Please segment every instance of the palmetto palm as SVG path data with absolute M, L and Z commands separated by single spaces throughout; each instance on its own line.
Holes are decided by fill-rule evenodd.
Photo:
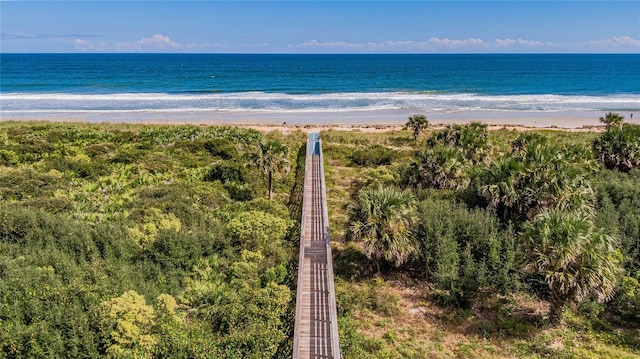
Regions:
M 472 122 L 462 128 L 460 139 L 460 143 L 464 151 L 466 157 L 474 163 L 479 163 L 485 161 L 487 152 L 489 148 L 489 134 L 487 125 L 479 122 Z
M 623 116 L 618 113 L 612 112 L 608 112 L 604 117 L 600 117 L 600 122 L 604 123 L 605 124 L 607 129 L 614 127 L 622 127 L 622 125 L 624 121 L 624 116 Z
M 379 272 L 380 268 L 380 263 L 383 259 L 398 266 L 406 262 L 410 255 L 416 251 L 417 247 L 411 234 L 411 228 L 415 215 L 415 210 L 413 204 L 414 198 L 412 194 L 406 191 L 402 191 L 389 187 L 379 187 L 375 189 L 365 189 L 360 192 L 356 201 L 349 206 L 350 224 L 348 235 L 350 239 L 363 241 L 367 257 L 375 261 Z
M 582 173 L 582 169 L 576 168 L 576 158 L 566 158 L 564 149 L 558 146 L 547 145 L 532 136 L 514 141 L 513 152 L 493 163 L 481 172 L 477 185 L 478 194 L 487 200 L 490 208 L 495 209 L 501 213 L 504 220 L 513 219 L 523 221 L 531 219 L 545 209 L 557 208 L 591 214 L 594 195 L 592 188 Z M 587 163 L 581 160 L 580 164 Z
M 289 163 L 288 148 L 282 143 L 278 141 L 268 140 L 257 143 L 256 151 L 250 154 L 250 161 L 260 169 L 264 174 L 268 176 L 268 188 L 269 190 L 268 197 L 270 201 L 273 196 L 273 177 L 281 173 L 287 173 L 289 170 Z
M 468 170 L 469 166 L 463 155 L 456 148 L 447 146 L 438 146 L 418 154 L 415 161 L 410 169 L 412 178 L 412 182 L 422 187 L 444 189 L 454 189 L 458 190 L 466 188 L 469 183 Z
M 522 243 L 519 249 L 522 255 L 522 267 L 525 272 L 542 274 L 550 289 L 550 321 L 555 324 L 561 320 L 563 310 L 568 302 L 580 302 L 590 296 L 599 301 L 605 301 L 611 298 L 617 277 L 622 272 L 619 265 L 621 256 L 616 247 L 616 239 L 608 235 L 595 231 L 589 217 L 584 214 L 553 209 L 544 211 L 532 221 L 525 224 L 522 236 Z
M 429 124 L 425 115 L 413 114 L 415 115 L 410 116 L 407 123 L 406 122 L 405 128 L 409 128 L 413 130 L 413 137 L 416 141 L 421 132 L 428 128 Z
M 607 168 L 616 169 L 627 172 L 634 168 L 640 167 L 640 125 L 625 124 L 623 127 L 613 127 L 608 129 L 593 141 L 592 148 L 598 160 L 603 163 Z
M 524 168 L 520 161 L 512 159 L 502 159 L 491 164 L 483 173 L 481 181 L 483 183 L 478 189 L 479 194 L 489 202 L 489 208 L 493 209 L 501 213 L 503 220 L 507 220 L 514 210 L 519 211 L 520 188 L 519 187 L 521 180 L 524 175 Z

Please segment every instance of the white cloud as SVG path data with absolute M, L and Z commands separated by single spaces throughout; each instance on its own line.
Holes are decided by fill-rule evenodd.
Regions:
M 115 50 L 121 52 L 174 52 L 183 49 L 183 46 L 176 42 L 171 40 L 168 36 L 160 34 L 155 34 L 150 37 L 143 37 L 135 42 L 120 42 L 115 45 Z
M 423 43 L 429 47 L 449 49 L 474 48 L 487 48 L 491 45 L 480 39 L 474 38 L 465 39 L 461 40 L 444 38 L 444 39 L 434 37 Z
M 321 42 L 316 40 L 311 40 L 295 45 L 289 45 L 289 48 L 310 49 L 343 50 L 358 50 L 388 52 L 425 52 L 448 51 L 458 50 L 467 51 L 479 51 L 489 49 L 494 45 L 477 38 L 461 39 L 463 40 L 434 37 L 424 41 L 401 40 L 397 41 L 389 40 L 381 42 L 353 43 L 338 41 Z
M 614 37 L 609 39 L 590 41 L 582 43 L 577 44 L 578 46 L 588 48 L 608 48 L 612 49 L 627 48 L 636 48 L 636 50 L 640 50 L 640 40 L 627 36 L 623 36 L 619 37 Z
M 640 40 L 627 36 L 622 36 L 609 39 L 579 43 L 563 44 L 558 44 L 536 40 L 507 38 L 488 41 L 479 38 L 455 39 L 433 37 L 423 41 L 416 41 L 408 40 L 359 43 L 355 42 L 331 41 L 323 42 L 316 40 L 311 40 L 293 45 L 289 44 L 289 49 L 333 51 L 344 51 L 395 52 L 566 52 L 570 51 L 599 52 L 637 52 L 640 48 Z
M 160 34 L 156 34 L 148 38 L 144 37 L 135 43 L 141 51 L 158 51 L 177 50 L 181 48 L 182 46 L 176 42 L 171 40 L 168 36 L 165 36 Z
M 75 51 L 84 52 L 105 52 L 110 51 L 110 46 L 105 42 L 92 42 L 85 39 L 78 38 L 74 40 L 74 45 L 73 47 Z
M 78 38 L 74 40 L 73 49 L 79 52 L 165 52 L 198 53 L 230 51 L 236 51 L 239 49 L 248 49 L 247 51 L 261 51 L 269 50 L 272 45 L 268 43 L 242 44 L 237 44 L 231 45 L 220 43 L 187 43 L 183 44 L 172 40 L 169 36 L 161 34 L 155 34 L 147 37 L 143 37 L 136 41 L 128 41 L 112 43 L 100 42 L 94 42 L 85 38 Z
M 230 52 L 238 51 L 247 52 L 276 51 L 303 52 L 333 52 L 356 53 L 360 52 L 395 53 L 448 53 L 484 53 L 497 52 L 501 53 L 534 52 L 628 52 L 636 53 L 640 51 L 640 40 L 627 36 L 622 36 L 601 40 L 560 44 L 531 39 L 509 38 L 486 40 L 478 38 L 456 39 L 433 37 L 421 41 L 407 40 L 391 40 L 376 42 L 321 41 L 314 39 L 295 44 L 290 44 L 285 48 L 279 48 L 275 45 L 268 43 L 247 43 L 237 44 L 209 43 L 191 43 L 181 44 L 162 34 L 156 34 L 143 37 L 136 41 L 112 43 L 98 42 L 85 37 L 79 37 L 74 40 L 73 47 L 75 51 L 82 52 Z
M 336 49 L 364 49 L 367 45 L 360 43 L 352 43 L 337 41 L 339 42 L 320 42 L 314 39 L 315 40 L 310 40 L 297 45 L 292 47 L 311 48 L 315 48 Z
M 172 40 L 167 36 L 159 34 L 155 34 L 150 37 L 143 37 L 137 41 L 133 42 L 119 42 L 114 44 L 110 44 L 105 42 L 96 42 L 88 40 L 84 38 L 78 38 L 74 40 L 73 47 L 75 51 L 84 52 L 106 52 L 110 51 L 121 52 L 159 52 L 178 51 L 183 50 L 184 47 L 178 43 Z

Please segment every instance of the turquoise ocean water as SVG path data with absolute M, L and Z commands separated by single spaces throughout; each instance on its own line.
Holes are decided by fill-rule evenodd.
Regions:
M 583 54 L 551 55 L 276 55 L 169 54 L 0 54 L 0 113 L 25 114 L 41 112 L 178 111 L 277 111 L 281 112 L 383 110 L 402 110 L 427 113 L 434 111 L 538 111 L 542 112 L 601 111 L 640 112 L 640 54 L 600 55 Z

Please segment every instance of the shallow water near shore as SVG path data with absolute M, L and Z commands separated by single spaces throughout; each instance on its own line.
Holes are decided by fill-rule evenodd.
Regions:
M 629 119 L 634 111 L 640 113 L 640 54 L 620 55 L 200 55 L 156 54 L 1 54 L 0 120 L 36 119 L 111 122 L 191 122 L 216 123 L 307 123 L 316 124 L 339 123 L 402 123 L 413 113 L 425 113 L 432 122 L 467 122 L 471 120 L 492 121 L 538 127 L 573 127 L 596 125 L 598 117 L 609 111 L 619 112 Z

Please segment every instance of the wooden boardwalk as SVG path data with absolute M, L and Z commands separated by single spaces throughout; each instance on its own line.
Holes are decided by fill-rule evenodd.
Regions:
M 300 251 L 293 355 L 293 359 L 322 358 L 340 358 L 334 285 L 333 278 L 333 267 L 329 237 L 329 231 L 326 198 L 326 191 L 321 143 L 318 134 L 310 134 L 307 146 L 302 217 L 301 226 Z

